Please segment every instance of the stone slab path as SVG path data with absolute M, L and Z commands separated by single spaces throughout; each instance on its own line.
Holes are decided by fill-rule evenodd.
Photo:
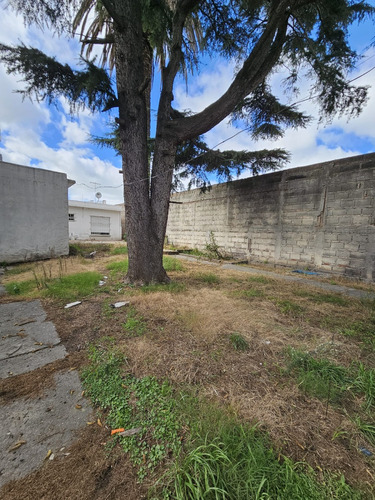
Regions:
M 343 294 L 358 299 L 375 299 L 375 293 L 346 286 L 336 285 L 320 281 L 319 280 L 319 272 L 317 278 L 318 279 L 309 279 L 300 275 L 290 275 L 254 268 L 248 265 L 241 265 L 233 263 L 222 263 L 211 261 L 206 261 L 195 257 L 184 255 L 179 255 L 175 257 L 187 261 L 201 262 L 206 265 L 220 266 L 223 269 L 246 273 L 254 275 L 261 275 L 290 282 L 294 282 L 322 289 L 334 293 Z
M 85 426 L 92 413 L 90 405 L 82 396 L 82 389 L 78 373 L 74 370 L 57 372 L 54 376 L 53 385 L 49 384 L 38 397 L 28 398 L 18 398 L 11 402 L 0 406 L 1 423 L 0 428 L 0 487 L 12 480 L 22 478 L 42 465 L 46 461 L 65 454 L 66 449 L 74 440 L 76 431 Z M 28 302 L 17 302 L 0 304 L 0 379 L 12 377 L 29 372 L 32 378 L 32 371 L 66 356 L 67 352 L 61 343 L 53 323 L 46 321 L 46 314 L 39 300 Z
M 55 360 L 63 358 L 67 353 L 64 346 L 60 344 L 60 340 L 53 323 L 45 321 L 46 315 L 39 300 L 35 300 L 30 302 L 17 302 L 0 304 L 0 378 L 16 375 L 27 372 L 40 367 Z

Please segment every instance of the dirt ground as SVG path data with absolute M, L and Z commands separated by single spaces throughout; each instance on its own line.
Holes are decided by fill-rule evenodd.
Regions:
M 161 379 L 166 377 L 177 387 L 192 385 L 205 395 L 233 408 L 243 421 L 258 422 L 268 432 L 278 452 L 298 461 L 306 461 L 317 471 L 327 470 L 343 474 L 350 484 L 366 486 L 371 490 L 375 479 L 375 466 L 373 458 L 367 458 L 357 450 L 364 443 L 348 416 L 338 408 L 302 393 L 292 379 L 284 375 L 284 351 L 287 346 L 321 352 L 334 361 L 348 366 L 352 360 L 360 360 L 373 367 L 375 363 L 374 351 L 363 347 L 360 342 L 336 333 L 342 324 L 363 318 L 366 313 L 360 302 L 352 299 L 343 307 L 328 303 L 312 303 L 304 292 L 318 293 L 312 286 L 283 282 L 282 278 L 252 281 L 246 273 L 229 271 L 202 263 L 183 262 L 184 271 L 172 271 L 169 276 L 184 287 L 180 292 L 155 291 L 146 294 L 119 283 L 119 291 L 99 294 L 85 299 L 75 308 L 65 309 L 55 301 L 48 299 L 42 301 L 49 320 L 53 322 L 70 356 L 33 372 L 0 381 L 0 403 L 23 397 L 36 398 L 41 388 L 51 385 L 55 371 L 83 367 L 87 361 L 87 346 L 106 336 L 112 336 L 126 356 L 130 371 L 137 376 L 153 375 Z M 36 499 L 146 499 L 148 484 L 137 484 L 135 471 L 125 455 L 117 447 L 109 453 L 106 444 L 110 438 L 103 417 L 102 425 L 90 422 L 64 457 L 45 462 L 42 468 L 24 479 L 7 484 L 0 493 L 3 500 Z M 130 301 L 132 307 L 147 325 L 147 332 L 139 337 L 127 337 L 123 327 L 129 308 L 111 309 L 109 303 L 121 300 Z M 97 269 L 107 275 L 106 264 L 121 257 L 99 256 L 88 264 L 76 258 L 77 266 L 69 263 L 67 273 L 87 269 Z M 234 332 L 240 333 L 250 345 L 245 353 L 233 350 L 228 337 Z M 304 313 L 288 314 L 280 310 L 279 304 L 292 299 L 300 305 Z M 332 439 L 338 429 L 345 431 L 351 438 Z M 2 302 L 15 299 L 6 296 L 1 298 Z M 243 290 L 256 291 L 246 295 Z

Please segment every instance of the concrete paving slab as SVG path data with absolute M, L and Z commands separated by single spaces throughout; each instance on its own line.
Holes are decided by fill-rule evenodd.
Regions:
M 73 443 L 77 430 L 85 426 L 92 416 L 92 410 L 87 400 L 82 397 L 82 389 L 77 371 L 71 371 L 56 374 L 54 378 L 56 385 L 45 390 L 44 395 L 33 399 L 20 399 L 1 407 L 0 444 L 0 487 L 12 480 L 21 478 L 40 467 L 46 459 L 47 454 L 50 449 L 54 456 L 64 456 L 67 447 Z
M 215 262 L 206 261 L 196 257 L 181 254 L 175 257 L 177 258 L 193 262 L 200 262 L 206 265 L 215 265 L 224 269 L 246 273 L 254 275 L 262 275 L 277 279 L 284 280 L 290 282 L 294 282 L 318 288 L 335 293 L 346 295 L 358 299 L 368 299 L 370 300 L 375 299 L 375 293 L 363 290 L 355 289 L 347 286 L 335 285 L 319 281 L 320 280 L 313 280 L 301 277 L 288 275 L 271 271 L 264 270 L 256 268 L 252 268 L 251 266 L 241 266 L 240 264 Z
M 64 357 L 67 353 L 64 346 L 60 345 L 60 339 L 52 322 L 45 321 L 46 314 L 39 300 L 35 300 L 28 302 L 17 302 L 0 304 L 0 378 L 2 378 L 27 372 Z
M 66 356 L 67 352 L 63 345 L 59 345 L 52 348 L 41 349 L 32 353 L 24 354 L 20 356 L 15 356 L 4 360 L 0 360 L 0 379 L 9 377 L 32 371 L 45 365 L 63 358 Z
M 336 285 L 318 281 L 319 280 L 311 280 L 304 278 L 295 276 L 285 275 L 270 271 L 261 270 L 249 267 L 241 266 L 234 264 L 224 264 L 220 267 L 224 269 L 239 271 L 251 274 L 268 276 L 272 278 L 281 279 L 290 282 L 294 282 L 319 288 L 330 292 L 342 294 L 358 299 L 375 299 L 375 293 L 367 291 L 351 288 L 346 286 Z

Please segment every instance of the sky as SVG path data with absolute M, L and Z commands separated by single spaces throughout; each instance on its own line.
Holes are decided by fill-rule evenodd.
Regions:
M 45 103 L 25 100 L 15 90 L 23 88 L 21 75 L 8 75 L 4 66 L 0 64 L 0 153 L 4 161 L 66 173 L 69 179 L 75 180 L 76 184 L 69 189 L 69 199 L 81 201 L 95 201 L 95 193 L 100 192 L 107 204 L 123 203 L 122 177 L 119 172 L 122 160 L 109 149 L 98 148 L 88 141 L 90 134 L 102 136 L 108 131 L 109 114 L 92 114 L 86 110 L 72 116 L 67 102 L 61 100 L 55 105 L 49 106 Z M 314 117 L 307 129 L 287 130 L 283 138 L 276 141 L 258 141 L 254 143 L 246 133 L 232 126 L 225 120 L 204 136 L 210 147 L 225 149 L 252 150 L 268 148 L 284 148 L 292 154 L 287 169 L 375 151 L 375 48 L 370 46 L 375 37 L 375 26 L 369 22 L 351 30 L 351 40 L 354 47 L 363 57 L 349 78 L 361 77 L 355 83 L 370 86 L 368 103 L 359 117 L 348 121 L 346 117 L 334 118 L 331 123 L 319 124 L 316 107 L 312 101 L 306 101 L 300 109 Z M 179 109 L 202 110 L 225 91 L 233 77 L 234 62 L 220 60 L 208 60 L 197 75 L 189 80 L 188 87 L 181 79 L 177 83 L 174 94 L 175 98 L 174 105 Z M 77 40 L 53 37 L 48 30 L 41 31 L 35 27 L 25 27 L 23 20 L 10 10 L 5 10 L 0 17 L 0 42 L 9 45 L 23 43 L 37 48 L 65 63 L 75 66 L 78 62 L 80 47 Z M 284 95 L 282 89 L 282 73 L 272 74 L 271 85 L 283 102 L 290 104 L 296 101 L 296 96 Z M 302 81 L 298 100 L 308 96 L 308 82 Z

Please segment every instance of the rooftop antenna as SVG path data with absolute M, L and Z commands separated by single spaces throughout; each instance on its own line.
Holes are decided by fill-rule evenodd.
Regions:
M 91 185 L 92 183 L 95 190 L 99 187 L 100 187 L 100 183 L 95 182 L 91 181 L 90 182 Z M 96 203 L 97 201 L 98 203 L 99 197 L 98 199 L 97 194 L 96 192 L 95 196 L 97 199 Z
M 95 197 L 97 198 L 97 202 L 98 204 L 101 197 L 102 197 L 102 193 L 100 192 L 96 192 Z

